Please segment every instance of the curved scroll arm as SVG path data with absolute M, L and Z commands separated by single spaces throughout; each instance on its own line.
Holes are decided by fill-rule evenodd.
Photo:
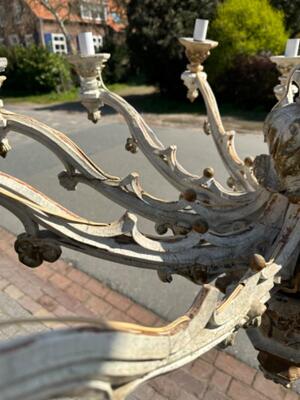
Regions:
M 253 173 L 245 163 L 241 160 L 237 154 L 234 143 L 235 131 L 226 132 L 223 125 L 216 100 L 211 88 L 207 80 L 207 75 L 201 71 L 196 74 L 196 84 L 202 95 L 205 102 L 211 133 L 218 152 L 226 168 L 235 182 L 245 190 L 250 191 L 257 189 L 258 184 Z
M 205 171 L 203 177 L 191 174 L 183 168 L 177 160 L 176 155 L 177 150 L 176 146 L 165 147 L 137 111 L 121 97 L 109 91 L 103 81 L 101 74 L 103 66 L 103 59 L 107 60 L 107 55 L 99 53 L 98 57 L 93 57 L 83 58 L 79 56 L 70 57 L 70 62 L 74 65 L 81 79 L 82 85 L 82 103 L 86 106 L 86 99 L 92 108 L 101 107 L 105 104 L 111 107 L 123 116 L 129 128 L 132 138 L 131 147 L 135 148 L 138 147 L 157 170 L 175 187 L 179 190 L 183 191 L 190 188 L 194 188 L 200 199 L 202 194 L 207 195 L 207 192 L 203 186 L 205 179 Z M 253 187 L 247 183 L 246 176 L 242 177 L 240 172 L 236 172 L 237 177 L 236 182 L 243 182 L 244 191 L 254 191 L 258 186 L 253 177 L 252 179 Z M 229 152 L 229 159 L 233 154 L 233 144 L 222 146 L 221 157 L 225 158 L 225 152 Z M 219 186 L 220 190 L 218 194 L 220 203 L 223 197 L 229 196 L 230 192 L 226 193 L 226 190 Z M 93 101 L 90 99 L 91 93 L 85 86 L 93 80 Z M 244 166 L 245 173 L 252 176 L 248 169 Z
M 65 135 L 31 118 L 12 113 L 1 109 L 1 114 L 6 121 L 6 131 L 11 130 L 27 136 L 39 142 L 51 150 L 64 164 L 66 171 L 59 175 L 61 185 L 70 190 L 74 190 L 79 182 L 89 185 L 123 207 L 139 214 L 162 225 L 181 231 L 181 227 L 190 230 L 201 219 L 214 229 L 218 230 L 217 224 L 225 224 L 241 218 L 247 219 L 247 214 L 252 215 L 270 198 L 270 194 L 263 188 L 254 193 L 239 194 L 224 192 L 220 186 L 216 184 L 213 178 L 207 177 L 202 178 L 202 197 L 193 204 L 182 199 L 176 202 L 166 202 L 150 195 L 142 189 L 138 174 L 131 174 L 123 179 L 109 175 L 101 169 L 74 143 Z M 242 210 L 243 207 L 249 210 L 244 214 Z M 236 217 L 230 214 L 231 210 Z
M 159 271 L 168 268 L 169 274 L 178 273 L 193 280 L 193 270 L 200 270 L 205 271 L 209 279 L 224 272 L 229 272 L 238 264 L 242 265 L 246 263 L 252 253 L 258 250 L 257 245 L 267 247 L 278 234 L 278 226 L 287 203 L 282 201 L 282 196 L 275 197 L 272 201 L 273 207 L 267 207 L 257 222 L 241 229 L 237 232 L 230 232 L 226 234 L 218 234 L 210 231 L 206 233 L 200 233 L 193 231 L 184 236 L 166 237 L 160 238 L 143 234 L 138 230 L 136 216 L 127 213 L 119 222 L 104 224 L 86 220 L 67 210 L 40 192 L 19 180 L 2 173 L 0 187 L 0 204 L 6 207 L 21 219 L 29 236 L 21 236 L 16 243 L 16 247 L 20 260 L 31 267 L 35 267 L 41 264 L 43 260 L 54 261 L 60 256 L 60 247 L 67 247 L 102 258 L 137 267 L 155 269 Z M 39 226 L 43 227 L 47 231 L 40 231 Z M 238 240 L 239 246 L 236 246 Z
M 124 399 L 142 383 L 158 375 L 169 372 L 182 366 L 195 359 L 237 331 L 239 328 L 257 324 L 266 308 L 264 304 L 270 299 L 270 292 L 273 288 L 275 276 L 281 274 L 291 259 L 299 243 L 300 238 L 299 221 L 291 218 L 296 212 L 292 205 L 286 213 L 286 221 L 270 255 L 269 261 L 262 264 L 259 273 L 249 269 L 233 289 L 228 289 L 220 303 L 220 291 L 209 285 L 204 286 L 188 313 L 171 324 L 161 328 L 149 328 L 127 323 L 92 321 L 86 326 L 59 331 L 18 339 L 0 346 L 0 385 L 2 399 L 42 400 L 48 398 L 75 394 L 80 389 L 90 388 L 103 393 L 103 398 L 115 400 Z M 285 235 L 289 235 L 288 242 Z
M 258 184 L 252 170 L 253 162 L 249 156 L 244 163 L 238 156 L 234 144 L 234 138 L 235 132 L 226 132 L 224 128 L 216 99 L 210 86 L 207 80 L 207 76 L 202 65 L 204 61 L 210 54 L 210 50 L 218 46 L 218 42 L 208 40 L 200 41 L 196 41 L 191 38 L 184 37 L 179 39 L 180 43 L 184 46 L 186 55 L 191 63 L 187 66 L 188 71 L 184 72 L 182 78 L 188 89 L 188 98 L 193 102 L 198 96 L 199 89 L 205 102 L 208 118 L 208 133 L 211 133 L 218 152 L 226 168 L 230 174 L 230 178 L 233 182 L 236 189 L 241 190 L 252 191 L 257 189 Z

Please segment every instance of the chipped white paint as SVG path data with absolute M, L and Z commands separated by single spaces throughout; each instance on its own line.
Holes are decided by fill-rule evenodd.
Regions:
M 274 141 L 288 134 L 280 124 L 284 121 L 295 123 L 296 106 L 290 94 L 299 69 L 295 68 L 285 82 L 284 90 L 279 97 L 280 101 L 266 121 L 265 132 L 270 148 L 270 155 L 259 156 L 254 162 L 249 156 L 244 162 L 239 158 L 234 147 L 234 132 L 225 131 L 215 98 L 208 82 L 202 64 L 217 43 L 208 40 L 199 42 L 186 38 L 181 38 L 190 62 L 182 78 L 188 89 L 188 98 L 192 101 L 201 93 L 206 105 L 208 120 L 204 130 L 211 134 L 220 156 L 230 175 L 230 188 L 226 189 L 214 179 L 214 171 L 210 168 L 205 169 L 202 176 L 191 175 L 176 159 L 176 146 L 165 147 L 137 111 L 122 98 L 108 90 L 100 75 L 110 55 L 104 54 L 88 57 L 72 56 L 70 60 L 76 68 L 81 80 L 81 100 L 93 122 L 100 121 L 100 109 L 105 103 L 123 116 L 131 135 L 125 147 L 134 154 L 139 149 L 156 169 L 180 192 L 179 200 L 168 201 L 154 197 L 143 190 L 138 173 L 132 173 L 120 179 L 105 172 L 85 155 L 83 151 L 64 134 L 30 118 L 0 108 L 0 154 L 5 157 L 9 149 L 8 138 L 11 131 L 30 137 L 45 146 L 59 158 L 64 169 L 58 176 L 61 185 L 68 190 L 75 190 L 78 184 L 86 184 L 128 210 L 119 221 L 107 224 L 87 220 L 66 209 L 27 184 L 0 171 L 0 203 L 20 219 L 26 232 L 18 236 L 15 247 L 21 261 L 31 267 L 37 267 L 45 260 L 53 263 L 61 254 L 61 248 L 67 247 L 101 258 L 136 267 L 156 269 L 163 282 L 171 282 L 173 274 L 179 274 L 201 286 L 199 293 L 188 313 L 165 327 L 153 328 L 124 323 L 80 319 L 83 327 L 32 336 L 0 345 L 0 384 L 1 400 L 39 400 L 74 394 L 79 390 L 93 389 L 107 399 L 123 399 L 140 384 L 158 375 L 175 369 L 195 359 L 216 345 L 229 339 L 240 328 L 259 327 L 275 283 L 292 281 L 297 264 L 300 240 L 298 194 L 292 187 L 298 181 L 289 169 L 282 172 L 277 150 L 274 154 Z M 168 237 L 151 236 L 138 231 L 136 213 L 154 222 L 158 233 L 173 232 Z M 288 165 L 298 165 L 292 148 Z M 261 339 L 254 335 L 253 344 L 261 347 Z M 5 68 L 5 60 L 0 61 L 0 67 Z M 276 136 L 269 131 L 276 127 Z M 297 128 L 294 133 L 299 139 Z

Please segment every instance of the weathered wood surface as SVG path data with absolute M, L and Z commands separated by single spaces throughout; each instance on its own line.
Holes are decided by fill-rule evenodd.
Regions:
M 183 76 L 191 101 L 201 92 L 205 101 L 208 117 L 207 133 L 211 134 L 221 158 L 230 175 L 230 189 L 223 188 L 214 178 L 214 171 L 210 168 L 205 169 L 202 177 L 191 174 L 176 160 L 176 146 L 165 147 L 135 109 L 120 97 L 110 92 L 103 83 L 101 72 L 109 56 L 105 54 L 88 58 L 72 57 L 81 78 L 81 99 L 94 123 L 100 118 L 99 108 L 104 104 L 111 106 L 124 117 L 131 135 L 126 145 L 127 150 L 136 152 L 138 148 L 163 176 L 181 192 L 179 200 L 171 201 L 156 198 L 142 189 L 139 174 L 133 173 L 124 178 L 115 177 L 105 172 L 65 135 L 35 120 L 0 108 L 0 154 L 5 157 L 9 149 L 8 138 L 12 131 L 29 137 L 45 146 L 59 158 L 64 169 L 59 175 L 60 184 L 68 190 L 75 190 L 78 184 L 86 184 L 130 211 L 118 221 L 108 224 L 88 220 L 71 212 L 27 184 L 0 171 L 0 204 L 17 216 L 23 224 L 25 232 L 18 236 L 15 247 L 21 261 L 31 267 L 37 267 L 45 260 L 53 263 L 61 256 L 62 248 L 67 247 L 101 258 L 136 267 L 156 269 L 161 280 L 170 282 L 173 274 L 179 274 L 202 286 L 193 305 L 187 314 L 165 327 L 154 328 L 122 323 L 80 319 L 80 327 L 22 338 L 0 345 L 0 386 L 1 400 L 39 400 L 75 394 L 80 390 L 95 390 L 108 399 L 123 399 L 141 383 L 186 364 L 216 345 L 229 339 L 238 329 L 259 326 L 266 310 L 266 304 L 282 283 L 292 282 L 298 259 L 300 237 L 298 187 L 299 157 L 296 146 L 291 146 L 291 135 L 298 138 L 298 129 L 281 132 L 291 120 L 294 127 L 298 116 L 298 104 L 292 104 L 291 90 L 292 76 L 286 80 L 285 92 L 281 94 L 279 103 L 267 120 L 265 130 L 270 148 L 270 156 L 264 156 L 255 162 L 249 157 L 243 162 L 236 153 L 234 145 L 234 133 L 225 131 L 215 99 L 201 64 L 216 43 L 209 41 L 201 43 L 183 39 L 191 63 Z M 158 234 L 165 234 L 170 228 L 172 235 L 163 237 L 144 234 L 137 229 L 137 218 L 133 212 L 155 222 Z M 281 138 L 285 139 L 283 152 L 289 168 L 282 164 L 278 151 Z M 263 341 L 253 334 L 253 344 Z M 5 67 L 5 62 L 0 60 L 0 69 Z M 24 323 L 27 321 L 15 320 L 10 323 Z M 297 68 L 292 74 L 299 74 Z

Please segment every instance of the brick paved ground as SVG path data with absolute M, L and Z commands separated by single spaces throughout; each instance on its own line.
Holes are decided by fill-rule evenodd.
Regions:
M 36 270 L 31 270 L 17 262 L 16 254 L 13 249 L 14 236 L 0 229 L 0 318 L 5 319 L 15 317 L 40 316 L 68 316 L 72 315 L 89 316 L 100 316 L 109 319 L 136 322 L 146 325 L 158 325 L 164 323 L 159 317 L 127 298 L 110 289 L 94 279 L 76 269 L 70 264 L 60 261 L 54 264 L 46 264 Z M 298 395 L 264 379 L 261 373 L 223 352 L 214 349 L 196 361 L 172 373 L 156 379 L 139 388 L 130 398 L 130 400 L 199 400 L 300 400 Z M 51 323 L 40 323 L 36 325 L 12 326 L 1 329 L 0 338 L 5 339 L 21 334 L 37 331 L 50 329 L 62 325 Z

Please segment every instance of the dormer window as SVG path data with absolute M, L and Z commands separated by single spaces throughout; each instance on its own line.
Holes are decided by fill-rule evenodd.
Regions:
M 80 7 L 81 18 L 83 19 L 90 20 L 98 21 L 99 22 L 103 20 L 105 15 L 105 11 L 104 6 L 102 3 L 97 3 L 83 2 Z

